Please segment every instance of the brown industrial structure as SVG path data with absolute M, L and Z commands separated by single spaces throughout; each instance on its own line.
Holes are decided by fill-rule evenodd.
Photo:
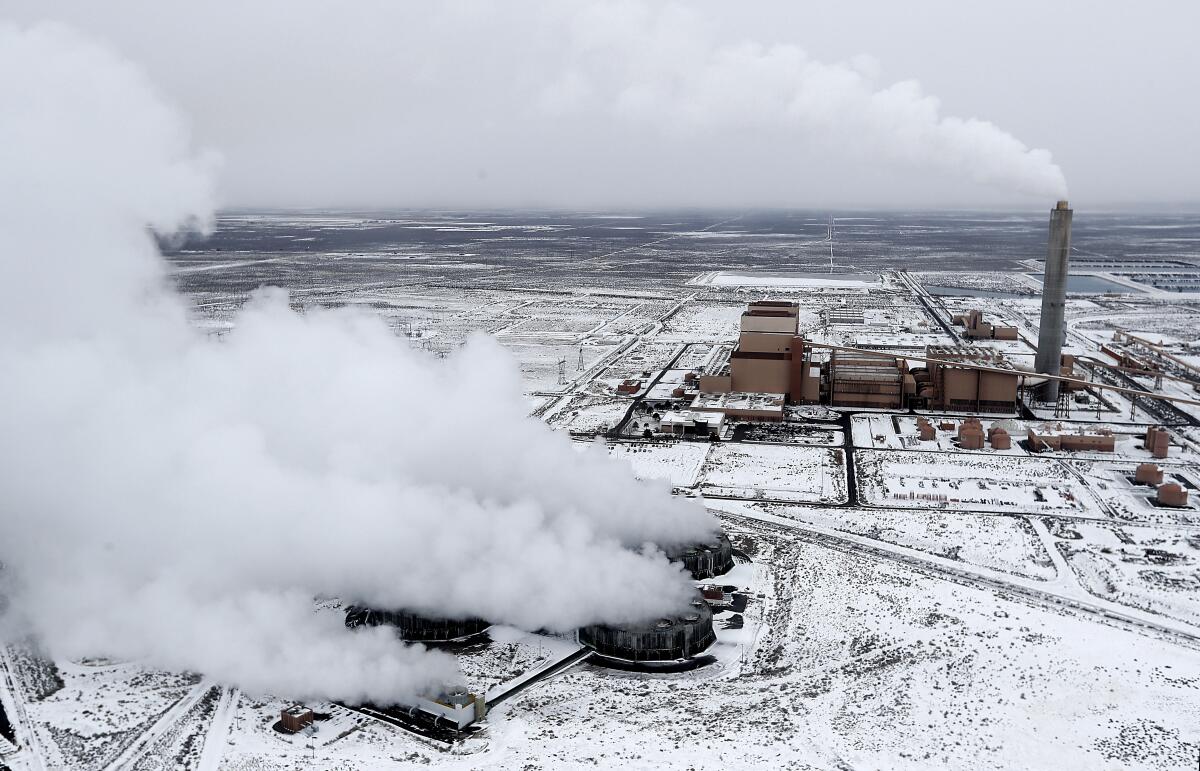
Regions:
M 1031 427 L 1027 428 L 1027 437 L 1030 451 L 1037 452 L 1048 449 L 1055 451 L 1074 451 L 1113 452 L 1115 448 L 1115 437 L 1110 429 L 1100 428 L 1087 431 L 1082 430 L 1075 432 L 1064 430 L 1061 424 L 1045 424 L 1037 428 Z
M 720 393 L 777 394 L 794 403 L 820 401 L 820 371 L 810 367 L 803 339 L 798 333 L 798 306 L 795 302 L 777 301 L 758 301 L 750 304 L 740 318 L 740 332 L 737 347 L 731 352 L 728 363 L 718 372 L 700 376 L 700 390 L 705 393 Z
M 977 339 L 1018 340 L 1018 331 L 1016 327 L 994 325 L 983 320 L 982 312 L 977 309 L 971 309 L 966 314 L 956 315 L 952 319 L 953 323 L 965 326 L 965 334 L 968 338 Z
M 616 387 L 617 392 L 624 395 L 633 395 L 639 392 L 642 388 L 642 381 L 637 379 L 626 379 Z
M 1142 463 L 1137 466 L 1135 473 L 1135 482 L 1139 484 L 1152 485 L 1157 485 L 1162 484 L 1164 476 L 1162 468 L 1153 463 Z
M 1015 412 L 1020 373 L 1013 369 L 1000 353 L 993 350 L 970 347 L 928 347 L 926 353 L 927 363 L 925 371 L 916 371 L 917 392 L 930 407 L 949 410 L 1010 413 Z
M 1019 375 L 998 352 L 967 347 L 935 347 L 927 349 L 927 358 L 934 359 L 924 368 L 910 368 L 908 359 L 901 355 L 863 352 L 820 344 L 810 344 L 797 332 L 798 306 L 795 302 L 759 301 L 751 303 L 741 317 L 738 343 L 726 362 L 698 379 L 701 396 L 692 409 L 713 409 L 735 415 L 722 405 L 702 405 L 698 402 L 707 394 L 738 394 L 777 395 L 790 404 L 827 402 L 834 406 L 891 409 L 904 409 L 914 396 L 920 398 L 922 407 L 1010 413 L 1015 410 Z M 824 366 L 812 358 L 813 348 L 827 348 L 831 351 Z M 770 419 L 774 416 L 755 414 L 744 417 Z
M 830 404 L 837 406 L 898 409 L 904 405 L 907 396 L 916 392 L 916 382 L 907 369 L 907 361 L 893 356 L 886 357 L 857 354 L 834 349 L 829 358 L 828 373 Z
M 1149 451 L 1154 458 L 1159 459 L 1168 457 L 1169 451 L 1169 434 L 1163 427 L 1149 427 L 1145 436 L 1144 443 L 1145 449 Z
M 315 716 L 313 711 L 299 704 L 294 704 L 281 711 L 280 726 L 283 730 L 289 733 L 297 733 L 310 725 L 314 722 Z
M 744 419 L 782 420 L 784 404 L 825 403 L 835 407 L 891 409 L 921 408 L 980 413 L 1016 413 L 1021 382 L 1035 373 L 1015 368 L 998 350 L 974 345 L 928 346 L 922 356 L 809 341 L 798 333 L 799 306 L 796 302 L 763 300 L 750 303 L 740 318 L 738 343 L 724 361 L 711 362 L 698 379 L 698 393 L 691 409 L 719 412 Z M 1197 405 L 1200 401 L 1124 387 L 1074 380 L 1074 356 L 1058 352 L 1056 366 L 1038 369 L 1045 374 L 1034 379 L 1055 382 L 1054 392 L 1090 387 Z M 1009 328 L 987 325 L 977 309 L 955 319 L 980 336 L 1006 339 Z M 1087 439 L 1102 451 L 1110 439 Z M 1062 209 L 1058 209 L 1057 227 L 1063 227 Z M 830 351 L 821 360 L 815 357 L 816 351 Z M 1057 231 L 1054 240 L 1060 247 L 1063 234 Z M 1066 439 L 1067 446 L 1078 445 L 1081 440 Z M 684 398 L 696 392 L 684 387 Z M 633 391 L 634 381 L 621 384 Z M 726 395 L 714 401 L 712 395 Z
M 1171 482 L 1158 486 L 1156 494 L 1156 501 L 1159 505 L 1177 507 L 1184 507 L 1188 506 L 1188 491 L 1177 483 Z
M 972 417 L 963 421 L 958 428 L 958 438 L 959 444 L 962 449 L 983 449 L 984 443 L 984 434 L 982 425 L 978 418 Z

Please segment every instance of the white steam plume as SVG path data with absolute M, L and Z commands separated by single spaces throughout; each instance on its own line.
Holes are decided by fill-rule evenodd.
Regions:
M 197 671 L 262 693 L 390 702 L 454 677 L 448 657 L 401 645 L 383 628 L 350 632 L 335 618 L 311 612 L 313 595 L 328 594 L 375 605 L 562 631 L 589 622 L 640 619 L 675 607 L 693 591 L 681 571 L 645 543 L 676 544 L 710 535 L 714 523 L 700 505 L 670 497 L 667 485 L 636 482 L 627 467 L 598 453 L 573 451 L 569 439 L 526 417 L 517 371 L 499 345 L 480 337 L 445 363 L 409 350 L 375 317 L 347 310 L 292 311 L 282 291 L 260 291 L 224 339 L 209 338 L 187 325 L 185 303 L 166 288 L 163 265 L 145 225 L 167 230 L 211 217 L 210 162 L 192 155 L 186 130 L 137 71 L 112 53 L 63 28 L 0 26 L 0 407 L 0 555 L 13 597 L 6 624 L 22 623 L 59 656 L 107 655 Z
M 826 35 L 817 27 L 739 33 L 721 25 L 731 15 L 767 22 L 771 8 L 646 0 L 480 0 L 416 3 L 365 0 L 331 7 L 327 0 L 209 0 L 204 13 L 146 0 L 108 0 L 100 4 L 43 0 L 24 14 L 50 13 L 80 21 L 125 44 L 196 118 L 198 137 L 221 150 L 228 163 L 221 180 L 230 202 L 239 205 L 584 205 L 861 205 L 1013 200 L 1018 191 L 1045 201 L 1066 194 L 1062 173 L 1045 150 L 1032 149 L 988 120 L 952 116 L 914 81 L 889 79 L 870 56 L 820 61 L 803 48 L 803 35 Z
M 729 138 L 741 130 L 791 132 L 792 142 L 840 146 L 848 157 L 866 156 L 919 168 L 937 168 L 987 185 L 1052 198 L 1066 196 L 1066 178 L 1045 149 L 1032 149 L 987 120 L 942 115 L 940 102 L 912 79 L 881 86 L 877 61 L 862 55 L 848 62 L 826 63 L 813 59 L 795 44 L 728 43 L 694 11 L 673 4 L 588 3 L 569 22 L 561 73 L 541 92 L 540 105 L 554 115 L 633 121 L 645 128 L 658 127 L 684 138 L 715 133 Z

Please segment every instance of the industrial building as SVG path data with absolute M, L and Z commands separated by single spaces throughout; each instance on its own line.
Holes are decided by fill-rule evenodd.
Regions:
M 702 653 L 715 642 L 712 610 L 698 594 L 682 612 L 641 623 L 616 626 L 594 625 L 581 628 L 578 633 L 579 642 L 604 657 L 628 662 L 653 663 L 675 662 L 693 658 Z
M 1138 484 L 1158 486 L 1163 483 L 1164 475 L 1162 468 L 1156 464 L 1152 463 L 1141 463 L 1136 468 L 1134 481 Z
M 358 606 L 350 606 L 347 610 L 345 622 L 347 627 L 390 625 L 395 628 L 398 636 L 406 641 L 419 642 L 448 642 L 461 640 L 483 633 L 491 624 L 480 619 L 457 619 L 433 618 L 405 611 L 381 611 Z
M 913 371 L 917 382 L 917 392 L 931 408 L 962 411 L 1011 413 L 1016 411 L 1016 406 L 1020 374 L 999 352 L 990 349 L 961 346 L 931 347 L 926 349 L 926 369 Z
M 700 393 L 694 399 L 690 407 L 693 413 L 708 413 L 711 420 L 718 422 L 721 416 L 737 419 L 761 421 L 783 421 L 785 397 L 777 393 L 727 392 L 725 393 Z
M 436 695 L 417 699 L 416 708 L 426 713 L 436 721 L 447 723 L 460 730 L 486 717 L 487 707 L 484 696 L 471 692 L 463 685 L 451 687 Z
M 1115 437 L 1111 430 L 1104 428 L 1065 430 L 1060 422 L 1056 424 L 1044 424 L 1038 427 L 1029 427 L 1026 432 L 1030 452 L 1039 452 L 1044 450 L 1069 451 L 1113 452 L 1115 448 Z
M 810 366 L 806 354 L 803 337 L 798 334 L 798 305 L 793 302 L 764 300 L 751 303 L 741 317 L 738 343 L 722 368 L 700 377 L 700 390 L 704 393 L 742 393 L 773 394 L 794 403 L 819 401 L 820 371 Z
M 1179 484 L 1174 482 L 1170 482 L 1157 486 L 1155 502 L 1162 506 L 1177 507 L 1188 507 L 1188 491 Z
M 313 724 L 316 716 L 312 710 L 299 704 L 292 704 L 281 711 L 279 728 L 288 733 L 296 733 Z
M 977 309 L 971 309 L 965 314 L 952 316 L 952 322 L 965 327 L 965 336 L 972 339 L 1018 340 L 1018 334 L 1017 327 L 994 325 L 985 321 L 981 311 Z
M 761 301 L 751 303 L 741 317 L 738 343 L 724 362 L 720 362 L 699 378 L 699 391 L 690 409 L 721 412 L 728 417 L 752 420 L 782 420 L 784 403 L 826 403 L 836 407 L 899 409 L 916 406 L 938 409 L 1014 413 L 1021 374 L 996 350 L 971 346 L 934 346 L 926 348 L 926 366 L 914 366 L 905 356 L 808 342 L 797 331 L 798 305 L 791 302 Z M 973 311 L 965 317 L 967 322 L 982 330 L 979 311 Z M 831 350 L 824 364 L 813 359 L 813 349 Z M 989 335 L 998 328 L 988 325 Z
M 664 413 L 659 422 L 659 429 L 661 433 L 669 434 L 680 437 L 685 436 L 694 436 L 707 438 L 715 434 L 719 435 L 724 417 L 723 413 L 698 410 L 681 410 Z
M 828 372 L 830 403 L 835 406 L 900 409 L 905 403 L 907 396 L 916 392 L 916 381 L 908 372 L 905 360 L 892 356 L 885 357 L 834 350 L 829 357 Z
M 1144 441 L 1144 448 L 1149 451 L 1154 458 L 1159 459 L 1168 457 L 1169 451 L 1170 437 L 1168 432 L 1163 427 L 1151 427 L 1147 429 Z

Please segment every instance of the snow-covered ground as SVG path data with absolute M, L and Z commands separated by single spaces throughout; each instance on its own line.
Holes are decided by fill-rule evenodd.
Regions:
M 868 505 L 897 508 L 917 507 L 966 511 L 983 511 L 1013 514 L 1066 514 L 1103 516 L 1098 503 L 1083 484 L 1053 459 L 861 450 L 856 453 L 856 470 L 860 501 Z
M 739 444 L 723 443 L 710 451 L 704 470 L 702 489 L 706 495 L 740 498 L 829 503 L 842 503 L 847 500 L 845 463 L 843 450 L 814 447 L 743 443 Z
M 609 445 L 609 451 L 613 457 L 624 460 L 631 465 L 636 476 L 643 479 L 665 479 L 677 487 L 692 487 L 697 483 L 700 473 L 710 449 L 710 444 L 701 442 L 663 442 L 659 443 L 614 443 Z

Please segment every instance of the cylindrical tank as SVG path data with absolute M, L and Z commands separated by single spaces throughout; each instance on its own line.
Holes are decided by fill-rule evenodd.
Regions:
M 685 660 L 700 654 L 716 641 L 712 625 L 713 613 L 707 604 L 698 595 L 687 608 L 678 613 L 642 623 L 616 626 L 594 625 L 581 628 L 578 633 L 579 642 L 606 657 L 634 662 L 663 662 Z
M 1062 347 L 1065 336 L 1064 314 L 1069 263 L 1072 212 L 1067 201 L 1059 201 L 1051 212 L 1048 241 L 1048 251 L 1044 273 L 1038 347 L 1035 362 L 1035 368 L 1037 372 L 1058 376 L 1060 371 Z M 1057 400 L 1060 382 L 1049 379 L 1042 387 L 1042 397 L 1049 402 Z
M 674 562 L 682 562 L 694 579 L 701 580 L 728 572 L 734 566 L 732 546 L 727 536 L 721 532 L 712 542 L 683 546 L 667 552 L 668 558 Z
M 491 625 L 482 619 L 451 619 L 428 617 L 405 611 L 383 611 L 351 605 L 347 610 L 345 622 L 346 626 L 352 628 L 364 625 L 371 626 L 388 625 L 394 627 L 399 637 L 407 641 L 418 642 L 444 642 L 462 639 L 483 632 Z

